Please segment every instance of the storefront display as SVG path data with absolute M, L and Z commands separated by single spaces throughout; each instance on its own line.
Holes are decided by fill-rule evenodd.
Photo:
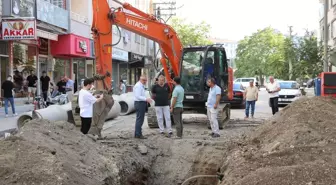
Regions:
M 71 70 L 70 61 L 67 59 L 65 59 L 55 58 L 55 64 L 53 74 L 55 84 L 56 83 L 61 80 L 62 77 L 66 76 L 70 76 L 71 74 Z

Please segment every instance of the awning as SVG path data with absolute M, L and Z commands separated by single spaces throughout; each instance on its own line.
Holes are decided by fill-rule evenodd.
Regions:
M 53 33 L 48 32 L 43 30 L 37 29 L 36 32 L 37 36 L 43 38 L 51 40 L 58 41 L 58 35 Z

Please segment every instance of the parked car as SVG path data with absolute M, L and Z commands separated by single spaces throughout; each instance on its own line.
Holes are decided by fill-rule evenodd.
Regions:
M 279 84 L 281 89 L 279 92 L 279 102 L 278 100 L 279 105 L 285 105 L 289 104 L 298 99 L 302 97 L 302 93 L 300 87 L 300 85 L 295 81 L 278 81 Z
M 225 103 L 229 103 L 232 105 L 230 106 L 236 107 L 245 108 L 245 100 L 243 98 L 244 88 L 242 84 L 240 83 L 234 83 L 233 86 L 233 99 L 231 100 L 226 100 Z
M 250 85 L 249 84 L 249 83 L 251 80 L 254 81 L 254 85 L 256 85 L 256 82 L 258 82 L 256 78 L 252 77 L 247 77 L 249 78 L 238 78 L 233 82 L 236 83 L 241 83 L 244 88 L 245 88 Z

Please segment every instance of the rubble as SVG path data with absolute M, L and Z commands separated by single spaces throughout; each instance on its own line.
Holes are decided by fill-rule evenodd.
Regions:
M 318 184 L 331 185 L 336 183 L 336 100 L 332 98 L 316 97 L 312 98 L 303 98 L 289 105 L 271 119 L 239 141 L 230 145 L 232 148 L 225 157 L 227 160 L 223 165 L 221 170 L 224 172 L 224 180 L 220 185 L 248 185 L 252 184 L 275 185 L 282 185 L 297 184 L 295 185 Z

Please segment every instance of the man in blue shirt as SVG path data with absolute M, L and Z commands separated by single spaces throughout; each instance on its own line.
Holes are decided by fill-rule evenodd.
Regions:
M 174 81 L 175 87 L 173 91 L 172 96 L 170 112 L 173 113 L 173 118 L 176 125 L 176 134 L 177 138 L 181 139 L 183 134 L 183 126 L 182 117 L 183 107 L 184 91 L 183 87 L 180 85 L 181 81 L 179 77 L 174 77 Z
M 134 104 L 136 112 L 135 134 L 135 138 L 144 139 L 146 139 L 147 138 L 142 135 L 142 127 L 144 120 L 146 110 L 147 106 L 147 103 L 151 103 L 152 101 L 152 99 L 148 98 L 146 98 L 145 85 L 147 81 L 147 77 L 143 75 L 139 78 L 141 79 L 135 84 L 133 88 L 134 96 Z
M 207 116 L 210 122 L 211 127 L 212 131 L 212 137 L 220 137 L 219 130 L 218 119 L 217 121 L 218 113 L 218 109 L 221 97 L 221 88 L 215 84 L 215 79 L 212 78 L 207 80 L 207 85 L 210 87 L 207 102 Z

